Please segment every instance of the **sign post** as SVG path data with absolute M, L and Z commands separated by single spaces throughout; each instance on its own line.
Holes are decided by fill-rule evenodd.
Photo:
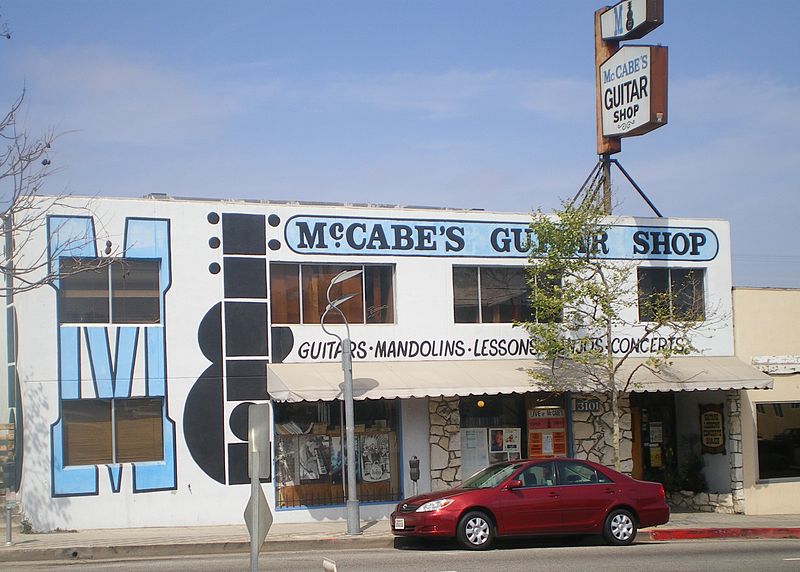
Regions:
M 612 209 L 610 168 L 612 162 L 611 155 L 621 151 L 621 138 L 641 134 L 666 124 L 666 48 L 654 47 L 636 47 L 642 49 L 651 50 L 646 57 L 648 77 L 641 83 L 635 83 L 628 76 L 628 67 L 617 62 L 621 59 L 634 56 L 628 53 L 633 46 L 619 47 L 619 41 L 641 38 L 663 23 L 663 0 L 622 0 L 611 6 L 595 10 L 596 119 L 597 133 L 597 152 L 602 170 L 603 196 L 603 209 L 609 215 Z M 648 94 L 646 101 L 639 101 L 643 93 Z M 657 58 L 660 68 L 653 65 Z M 613 87 L 609 83 L 618 82 Z
M 251 572 L 258 572 L 258 554 L 273 521 L 273 517 L 260 484 L 260 478 L 269 478 L 271 473 L 270 445 L 270 411 L 269 404 L 253 404 L 249 406 L 248 435 L 248 445 L 249 459 L 248 468 L 251 480 L 251 495 L 244 512 L 244 517 L 250 536 L 250 554 Z

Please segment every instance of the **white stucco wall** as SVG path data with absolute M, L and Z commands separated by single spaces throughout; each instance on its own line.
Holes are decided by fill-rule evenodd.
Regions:
M 165 334 L 169 418 L 175 421 L 177 484 L 174 490 L 133 493 L 131 464 L 123 464 L 120 491 L 113 492 L 105 465 L 98 467 L 98 489 L 95 494 L 53 497 L 51 426 L 59 419 L 59 354 L 55 291 L 49 286 L 18 297 L 20 342 L 19 373 L 23 387 L 22 405 L 25 411 L 25 460 L 21 498 L 23 511 L 36 529 L 239 524 L 250 491 L 247 485 L 226 485 L 213 480 L 198 465 L 186 445 L 185 409 L 187 397 L 210 363 L 198 346 L 198 327 L 209 309 L 224 299 L 223 274 L 209 273 L 209 264 L 223 264 L 223 250 L 209 247 L 209 238 L 221 236 L 221 227 L 207 222 L 208 212 L 278 215 L 281 225 L 267 228 L 265 240 L 279 240 L 279 248 L 264 255 L 268 261 L 331 263 L 378 263 L 395 265 L 395 325 L 353 325 L 350 336 L 372 348 L 379 340 L 464 340 L 467 349 L 478 339 L 525 339 L 525 332 L 508 324 L 454 324 L 452 314 L 452 264 L 521 265 L 525 258 L 386 256 L 372 254 L 355 257 L 332 254 L 301 255 L 288 249 L 282 225 L 297 214 L 333 217 L 366 217 L 461 221 L 509 221 L 527 225 L 529 215 L 462 211 L 433 211 L 201 201 L 95 199 L 89 204 L 101 250 L 109 239 L 115 253 L 121 252 L 127 217 L 170 219 L 171 289 L 166 293 Z M 620 219 L 627 225 L 702 227 L 713 229 L 721 247 L 713 261 L 661 263 L 677 267 L 700 266 L 707 268 L 707 304 L 720 311 L 720 316 L 730 315 L 730 254 L 727 222 L 666 219 Z M 405 494 L 411 494 L 407 460 L 414 454 L 421 460 L 420 492 L 430 489 L 427 399 L 404 401 L 401 406 L 402 428 L 402 471 Z M 695 342 L 708 355 L 732 355 L 734 334 L 724 318 L 699 333 Z M 276 511 L 275 522 L 295 522 L 344 518 L 344 507 Z M 291 326 L 297 341 L 330 341 L 317 325 Z M 92 396 L 94 391 L 85 344 L 81 356 L 81 396 Z M 362 506 L 362 519 L 385 518 L 394 502 Z M 223 401 L 225 443 L 238 442 L 227 421 L 237 402 Z M 143 394 L 144 365 L 140 359 L 134 372 L 134 394 Z M 27 247 L 31 255 L 46 249 L 45 229 Z M 272 483 L 263 486 L 271 507 L 276 501 Z M 469 353 L 462 356 L 431 356 L 427 359 L 476 359 Z M 285 361 L 301 363 L 296 347 Z M 108 329 L 113 353 L 116 329 Z M 519 356 L 490 355 L 480 359 L 514 358 Z M 138 356 L 144 351 L 140 339 Z
M 684 465 L 688 461 L 690 447 L 695 447 L 696 452 L 700 453 L 700 405 L 707 404 L 723 404 L 723 410 L 726 403 L 726 391 L 697 391 L 695 392 L 684 392 L 676 394 L 676 422 L 679 438 L 678 445 L 678 457 L 679 465 Z M 723 454 L 702 454 L 703 470 L 708 488 L 708 492 L 717 493 L 731 493 L 731 472 L 729 455 L 730 451 Z M 694 443 L 690 444 L 680 440 L 681 435 L 685 436 L 692 435 Z M 725 415 L 725 427 L 729 426 Z M 726 442 L 728 436 L 726 428 Z

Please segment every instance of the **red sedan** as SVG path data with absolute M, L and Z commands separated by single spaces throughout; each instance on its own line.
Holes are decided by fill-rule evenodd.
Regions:
M 633 542 L 637 529 L 667 523 L 670 515 L 662 484 L 637 480 L 593 462 L 573 459 L 558 459 L 542 461 L 513 461 L 490 466 L 463 482 L 460 487 L 413 497 L 400 502 L 391 516 L 392 531 L 396 536 L 456 538 L 466 549 L 480 550 L 489 548 L 496 537 L 553 534 L 602 534 L 610 545 L 626 545 Z

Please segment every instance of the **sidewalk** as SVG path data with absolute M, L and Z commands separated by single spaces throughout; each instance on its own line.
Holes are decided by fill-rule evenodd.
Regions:
M 104 529 L 36 534 L 21 534 L 18 526 L 14 526 L 12 544 L 5 546 L 5 526 L 0 524 L 0 561 L 88 560 L 235 553 L 249 553 L 249 538 L 246 527 L 241 525 L 198 527 L 117 529 Z M 708 513 L 673 513 L 669 524 L 642 530 L 637 537 L 638 542 L 648 541 L 738 537 L 759 538 L 800 538 L 800 515 L 751 516 Z M 395 542 L 387 520 L 362 522 L 362 535 L 348 538 L 344 521 L 272 525 L 261 552 L 352 549 L 363 548 L 392 548 Z

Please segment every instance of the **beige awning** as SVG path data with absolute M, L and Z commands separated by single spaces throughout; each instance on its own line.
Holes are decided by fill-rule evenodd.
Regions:
M 545 365 L 534 360 L 473 360 L 459 361 L 355 362 L 353 366 L 354 399 L 364 399 L 509 394 L 543 390 L 543 385 L 531 379 L 526 370 L 531 368 L 540 369 Z M 733 357 L 681 357 L 672 359 L 672 365 L 656 372 L 640 366 L 628 391 L 664 391 L 749 389 L 772 388 L 772 378 Z M 273 364 L 268 365 L 268 392 L 275 401 L 328 401 L 342 398 L 343 373 L 339 362 L 327 363 Z M 573 391 L 591 391 L 591 385 L 576 371 L 566 385 Z M 646 361 L 639 358 L 628 358 L 623 369 L 628 371 Z
M 773 381 L 771 377 L 735 357 L 678 356 L 670 359 L 669 365 L 665 365 L 655 372 L 645 368 L 646 358 L 629 358 L 620 369 L 620 378 L 625 379 L 634 368 L 641 366 L 634 376 L 629 392 L 650 392 L 716 390 L 767 389 L 773 388 Z

